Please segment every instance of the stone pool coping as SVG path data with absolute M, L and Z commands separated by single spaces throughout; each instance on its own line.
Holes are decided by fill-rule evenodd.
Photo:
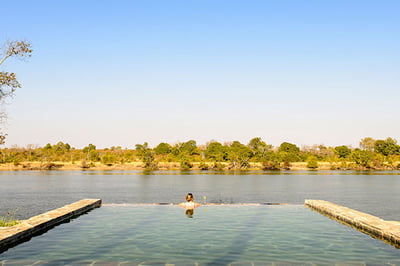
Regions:
M 400 222 L 396 221 L 386 221 L 378 217 L 362 212 L 355 210 L 323 200 L 310 200 L 305 200 L 305 206 L 317 211 L 344 224 L 352 227 L 360 231 L 368 234 L 375 238 L 379 239 L 400 249 Z
M 11 247 L 29 239 L 33 236 L 44 232 L 55 226 L 87 212 L 93 209 L 101 206 L 101 199 L 83 199 L 73 203 L 30 218 L 30 219 L 21 221 L 19 224 L 10 227 L 0 228 L 0 253 Z

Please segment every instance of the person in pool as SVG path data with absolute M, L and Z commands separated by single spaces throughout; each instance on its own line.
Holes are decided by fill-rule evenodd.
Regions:
M 188 193 L 186 196 L 186 202 L 183 202 L 178 205 L 188 210 L 192 210 L 202 205 L 194 201 L 194 198 L 192 193 Z

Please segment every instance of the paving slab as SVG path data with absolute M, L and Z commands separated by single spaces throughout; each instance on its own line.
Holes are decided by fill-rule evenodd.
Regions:
M 362 212 L 355 210 L 323 200 L 314 200 L 310 199 L 305 201 L 305 206 L 306 206 L 340 222 L 372 236 L 396 247 L 396 248 L 400 248 L 400 222 L 394 221 L 386 221 L 378 217 Z

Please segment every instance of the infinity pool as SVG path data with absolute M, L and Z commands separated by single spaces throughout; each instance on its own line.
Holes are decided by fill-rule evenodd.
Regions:
M 163 265 L 167 264 L 184 265 L 263 265 L 271 263 L 298 264 L 310 263 L 321 264 L 350 263 L 385 264 L 389 263 L 400 265 L 400 250 L 330 219 L 301 205 L 274 206 L 212 205 L 198 207 L 192 215 L 187 215 L 183 209 L 177 206 L 143 205 L 104 205 L 68 223 L 60 225 L 45 233 L 0 254 L 0 264 L 16 263 L 26 264 L 31 263 L 46 262 L 52 265 L 63 264 L 95 265 L 107 263 L 126 262 L 130 265 Z

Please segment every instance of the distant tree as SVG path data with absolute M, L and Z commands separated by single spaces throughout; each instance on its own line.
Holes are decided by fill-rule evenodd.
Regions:
M 374 153 L 371 151 L 366 150 L 362 150 L 357 148 L 358 149 L 353 150 L 350 156 L 350 159 L 354 161 L 357 165 L 362 166 L 360 167 L 370 168 L 371 164 L 372 161 L 374 157 Z
M 327 147 L 323 145 L 318 145 L 318 149 L 317 156 L 319 159 L 323 159 L 324 160 L 334 157 L 335 153 L 333 148 L 331 147 Z
M 318 167 L 318 158 L 315 156 L 309 156 L 307 159 L 307 167 L 313 169 L 319 168 Z
M 346 158 L 351 154 L 351 150 L 348 146 L 344 145 L 340 145 L 342 146 L 338 146 L 334 148 L 334 151 L 336 155 L 340 158 Z
M 122 149 L 122 147 L 120 146 L 111 146 L 110 149 L 112 151 L 121 151 Z
M 249 162 L 252 155 L 252 153 L 251 149 L 247 146 L 243 144 L 238 141 L 234 141 L 229 147 L 228 149 L 227 158 L 231 163 L 231 167 L 235 169 L 245 169 L 249 167 L 250 166 Z
M 193 167 L 193 164 L 190 156 L 189 156 L 184 153 L 179 156 L 180 169 L 183 170 L 188 170 Z
M 0 65 L 2 65 L 8 58 L 13 57 L 20 59 L 23 59 L 31 56 L 32 52 L 31 45 L 28 41 L 16 41 L 10 42 L 9 40 L 4 46 L 3 51 L 0 55 Z M 6 97 L 12 96 L 16 90 L 16 89 L 21 87 L 21 85 L 18 81 L 15 73 L 9 72 L 0 71 L 0 102 L 4 101 Z M 5 143 L 6 134 L 0 131 L 0 145 Z M 4 122 L 2 120 L 6 118 L 6 113 L 1 111 L 0 116 L 0 122 Z
M 149 147 L 147 142 L 143 143 L 145 144 L 136 144 L 136 148 L 137 156 L 141 159 L 144 164 L 144 167 L 147 169 L 153 169 L 157 168 L 157 164 L 156 164 L 154 155 L 154 151 L 150 148 Z
M 281 144 L 278 149 L 279 152 L 285 152 L 297 154 L 300 152 L 300 149 L 294 144 L 286 142 L 285 142 L 281 143 Z
M 272 151 L 268 152 L 265 158 L 261 161 L 263 170 L 277 170 L 281 168 L 282 158 L 280 153 L 278 152 L 277 152 Z
M 259 137 L 251 139 L 247 146 L 251 149 L 252 153 L 252 157 L 257 161 L 265 161 L 266 158 L 268 154 L 272 149 L 272 145 L 268 145 L 260 138 Z
M 171 145 L 167 143 L 161 143 L 157 145 L 158 146 L 154 148 L 155 153 L 159 155 L 166 155 L 170 153 L 172 149 Z
M 89 144 L 89 145 L 83 148 L 82 152 L 86 154 L 86 160 L 89 161 L 96 162 L 100 160 L 100 157 L 98 151 L 96 150 L 96 146 L 92 144 Z
M 279 147 L 278 149 L 279 155 L 283 162 L 287 164 L 287 165 L 291 162 L 301 161 L 300 153 L 300 149 L 294 144 L 286 142 L 283 142 Z
M 396 154 L 400 154 L 400 147 L 395 139 L 388 137 L 387 139 L 383 140 L 377 140 L 374 147 L 375 151 L 382 154 L 382 155 L 387 156 Z
M 71 147 L 68 143 L 64 143 L 61 141 L 56 144 L 52 146 L 52 149 L 57 153 L 64 153 L 70 151 Z
M 184 153 L 190 155 L 198 154 L 198 150 L 197 148 L 196 141 L 194 140 L 190 140 L 186 142 L 180 144 L 179 151 L 179 153 Z
M 360 148 L 363 150 L 373 151 L 374 149 L 376 140 L 370 137 L 365 137 L 367 138 L 363 138 L 359 143 Z
M 205 158 L 214 162 L 225 162 L 227 157 L 227 147 L 218 142 L 210 142 L 212 143 L 208 143 L 204 152 Z
M 82 151 L 84 152 L 82 153 L 87 153 L 93 150 L 96 150 L 96 146 L 92 144 L 87 145 L 89 146 L 84 147 Z
M 51 150 L 52 149 L 52 145 L 49 143 L 48 143 L 42 148 L 46 150 Z
M 116 155 L 111 153 L 106 153 L 101 157 L 101 161 L 103 164 L 111 166 L 112 164 L 116 163 L 117 159 Z

